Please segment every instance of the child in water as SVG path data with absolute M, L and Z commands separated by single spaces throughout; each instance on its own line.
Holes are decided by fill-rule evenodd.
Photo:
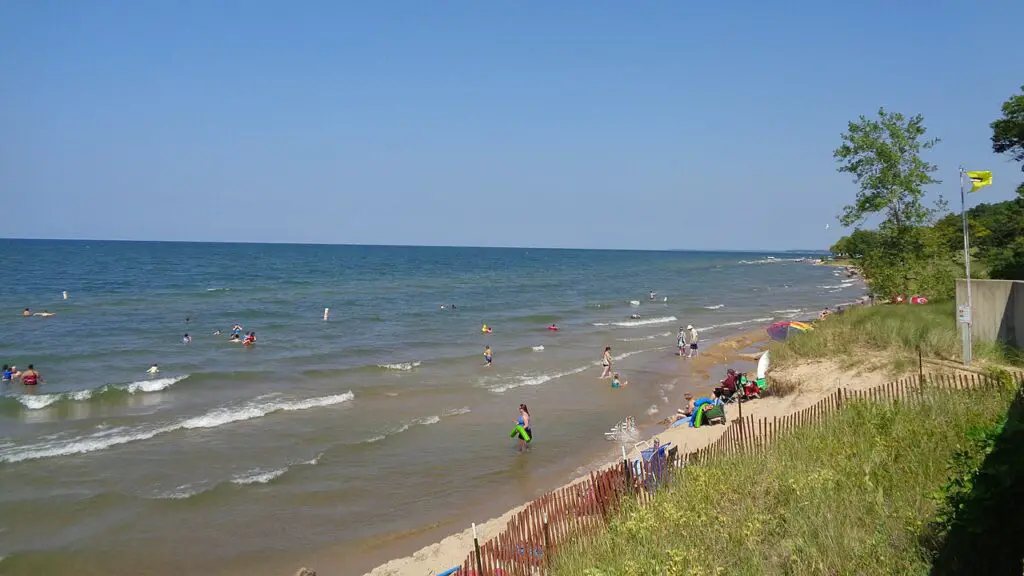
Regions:
M 618 373 L 615 373 L 612 379 L 611 386 L 613 389 L 622 387 L 628 385 L 628 381 L 626 382 L 620 382 L 620 377 Z
M 484 353 L 485 363 L 485 367 L 491 367 L 492 365 L 493 354 L 490 346 L 485 346 Z

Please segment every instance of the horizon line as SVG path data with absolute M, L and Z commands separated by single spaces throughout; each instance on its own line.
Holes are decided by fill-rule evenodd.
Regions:
M 807 248 L 795 249 L 789 248 L 767 249 L 697 249 L 675 248 L 599 248 L 492 245 L 488 246 L 461 244 L 444 245 L 436 244 L 376 244 L 311 242 L 293 241 L 249 241 L 129 239 L 77 238 L 21 238 L 0 236 L 0 241 L 29 242 L 79 242 L 132 243 L 206 244 L 244 245 L 329 246 L 362 247 L 407 248 L 467 248 L 500 249 L 556 250 L 601 251 L 663 252 L 732 253 L 749 253 L 758 254 L 776 252 L 801 253 L 828 253 L 828 249 L 813 249 Z

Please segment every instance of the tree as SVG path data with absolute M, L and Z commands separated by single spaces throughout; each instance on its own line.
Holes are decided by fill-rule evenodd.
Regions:
M 926 129 L 922 115 L 907 118 L 902 114 L 888 112 L 882 107 L 874 119 L 861 116 L 857 121 L 849 122 L 847 132 L 842 135 L 842 144 L 834 152 L 839 172 L 851 174 L 860 188 L 853 203 L 844 207 L 840 220 L 845 227 L 861 224 L 869 215 L 882 214 L 884 218 L 878 229 L 878 242 L 870 258 L 877 277 L 873 281 L 873 290 L 884 295 L 884 291 L 901 292 L 908 296 L 913 262 L 921 252 L 923 243 L 918 230 L 928 223 L 934 212 L 923 204 L 924 186 L 940 182 L 931 176 L 938 168 L 922 159 L 921 153 L 934 147 L 940 140 L 926 138 Z
M 1013 279 L 1024 280 L 1024 182 L 1017 189 L 1017 199 L 994 205 L 990 208 L 991 223 L 988 227 L 997 233 L 993 235 L 987 263 L 993 278 Z M 1008 154 L 1014 161 L 1021 162 L 1021 168 L 1024 172 L 1024 86 L 1021 86 L 1022 94 L 1012 95 L 1002 106 L 1003 117 L 991 123 L 993 151 L 998 154 Z
M 1023 163 L 1021 168 L 1024 172 L 1024 86 L 1021 86 L 1022 94 L 1012 95 L 1002 106 L 1003 117 L 994 121 L 990 125 L 993 131 L 992 139 L 993 151 L 998 154 L 1009 154 L 1014 161 Z M 1017 188 L 1017 194 L 1024 199 L 1024 182 Z

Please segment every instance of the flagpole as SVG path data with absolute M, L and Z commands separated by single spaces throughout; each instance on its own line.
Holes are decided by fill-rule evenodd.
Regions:
M 966 313 L 961 312 L 959 315 L 962 326 L 963 338 L 963 364 L 968 367 L 972 361 L 972 307 L 970 257 L 969 230 L 965 204 L 964 177 L 964 171 L 961 165 L 959 170 L 961 205 L 963 228 L 966 282 L 967 302 Z

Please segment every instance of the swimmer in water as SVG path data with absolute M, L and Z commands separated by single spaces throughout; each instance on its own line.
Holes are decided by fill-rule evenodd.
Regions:
M 558 331 L 559 329 L 556 323 L 552 323 L 548 328 L 549 331 Z
M 485 367 L 492 367 L 493 354 L 490 346 L 485 346 L 484 353 Z
M 483 324 L 481 331 L 483 333 L 490 333 L 493 331 L 492 330 L 487 324 Z
M 641 317 L 639 313 L 634 313 L 629 317 L 632 319 L 640 319 Z
M 241 342 L 242 340 L 241 335 L 238 333 L 232 333 L 229 338 L 229 342 Z
M 0 382 L 7 383 L 11 382 L 14 377 L 14 371 L 13 367 L 4 364 L 0 373 Z
M 212 335 L 217 336 L 222 334 L 220 330 L 215 330 Z
M 159 373 L 159 369 L 157 364 L 153 363 L 151 366 L 146 372 L 149 374 L 155 374 Z
M 188 333 L 185 333 L 182 339 L 183 344 L 190 344 L 192 341 L 192 339 Z
M 532 441 L 533 435 L 531 425 L 531 418 L 526 404 L 520 404 L 519 408 L 520 414 L 517 420 L 517 425 L 522 427 L 530 437 Z M 518 444 L 516 450 L 521 452 L 528 449 L 527 445 L 528 441 L 524 440 L 521 436 L 517 436 Z
M 255 344 L 256 340 L 255 332 L 250 332 L 243 341 L 243 346 L 249 346 Z
M 620 382 L 620 377 L 618 373 L 615 373 L 612 379 L 611 386 L 613 389 L 623 387 L 628 385 L 628 381 L 626 382 Z
M 29 364 L 27 370 L 20 375 L 21 380 L 23 385 L 30 386 L 34 386 L 38 384 L 42 381 L 41 375 L 34 368 L 34 364 Z
M 30 308 L 25 308 L 22 314 L 23 317 L 27 317 L 32 316 L 32 312 L 31 312 Z

